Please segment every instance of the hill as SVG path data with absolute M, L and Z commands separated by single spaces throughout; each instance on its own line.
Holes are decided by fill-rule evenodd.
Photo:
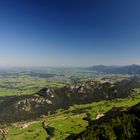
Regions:
M 136 75 L 136 74 L 140 75 L 140 66 L 138 65 L 136 65 L 132 64 L 134 65 L 119 66 L 110 66 L 100 65 L 89 67 L 88 70 L 99 72 L 105 73 L 120 74 L 132 74 Z
M 98 120 L 91 121 L 89 125 L 87 126 L 86 130 L 77 135 L 73 134 L 66 138 L 66 140 L 98 140 L 96 139 L 101 140 L 139 140 L 140 134 L 140 103 L 136 105 L 128 109 L 128 110 L 124 108 L 116 108 L 106 113 L 106 115 Z

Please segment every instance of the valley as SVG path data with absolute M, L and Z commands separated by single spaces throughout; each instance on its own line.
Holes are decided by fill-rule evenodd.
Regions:
M 0 139 L 4 140 L 4 136 L 9 140 L 33 140 L 31 139 L 40 140 L 53 140 L 74 139 L 78 138 L 78 135 L 87 130 L 89 123 L 95 121 L 105 116 L 110 111 L 114 109 L 121 108 L 124 110 L 129 110 L 129 108 L 139 103 L 140 101 L 140 77 L 136 75 L 122 74 L 103 73 L 92 71 L 88 71 L 85 69 L 78 68 L 72 69 L 66 69 L 62 68 L 56 69 L 48 69 L 44 68 L 42 69 L 35 69 L 31 70 L 27 69 L 16 69 L 8 71 L 6 73 L 0 72 L 0 77 L 0 128 L 3 133 L 6 128 L 7 133 L 3 136 L 1 133 Z
M 11 126 L 8 127 L 8 132 L 9 132 L 7 136 L 10 140 L 16 140 L 20 139 L 22 140 L 26 139 L 29 140 L 34 139 L 36 140 L 43 139 L 45 140 L 49 136 L 43 128 L 42 124 L 43 120 L 49 127 L 51 127 L 55 128 L 54 136 L 52 136 L 56 138 L 54 139 L 60 140 L 64 139 L 70 135 L 71 134 L 77 134 L 85 130 L 88 123 L 85 119 L 84 121 L 83 118 L 87 116 L 86 115 L 87 112 L 91 114 L 92 118 L 92 120 L 95 120 L 96 119 L 96 115 L 97 113 L 102 114 L 100 113 L 104 114 L 110 110 L 115 107 L 117 108 L 119 107 L 128 108 L 139 103 L 140 99 L 140 95 L 136 95 L 134 98 L 134 100 L 132 99 L 117 99 L 110 102 L 108 101 L 103 101 L 95 102 L 88 104 L 82 105 L 78 105 L 70 106 L 70 108 L 66 110 L 61 109 L 56 111 L 56 113 L 52 115 L 42 116 L 44 118 L 40 118 L 35 121 L 24 121 L 20 124 L 27 124 L 28 126 L 27 128 L 23 128 L 17 127 L 14 128 Z M 20 122 L 13 125 L 17 126 L 21 123 Z M 104 108 L 103 109 L 103 110 L 100 109 Z

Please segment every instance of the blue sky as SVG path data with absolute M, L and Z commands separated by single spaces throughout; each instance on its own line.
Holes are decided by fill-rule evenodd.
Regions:
M 140 7 L 140 0 L 0 0 L 0 66 L 88 66 L 100 64 L 110 65 L 140 64 Z

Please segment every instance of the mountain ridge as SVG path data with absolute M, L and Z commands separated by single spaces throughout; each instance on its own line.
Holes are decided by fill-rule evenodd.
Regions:
M 87 68 L 88 70 L 93 71 L 104 73 L 120 74 L 135 74 L 133 75 L 137 74 L 140 75 L 140 65 L 133 64 L 131 65 L 126 65 L 122 66 L 116 65 L 109 66 L 103 65 L 98 65 L 92 66 Z
M 61 108 L 66 109 L 75 104 L 83 104 L 104 100 L 111 100 L 115 98 L 125 98 L 131 96 L 133 92 L 133 88 L 137 86 L 137 82 L 139 87 L 139 84 L 140 80 L 125 79 L 125 80 L 120 81 L 116 81 L 116 83 L 109 82 L 87 81 L 76 83 L 72 83 L 60 88 L 49 88 L 45 87 L 40 90 L 32 95 L 16 96 L 9 98 L 8 96 L 7 99 L 0 103 L 1 114 L 0 115 L 0 121 L 1 123 L 8 122 L 14 122 L 22 120 L 28 120 L 39 117 L 42 115 L 47 115 L 50 111 L 55 113 L 56 110 Z M 11 114 L 10 119 L 9 117 L 9 113 Z

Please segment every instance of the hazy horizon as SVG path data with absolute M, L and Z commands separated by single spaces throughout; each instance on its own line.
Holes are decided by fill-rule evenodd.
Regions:
M 84 67 L 96 65 L 127 65 L 136 64 L 140 65 L 140 54 L 139 56 L 140 48 L 140 8 L 139 10 L 140 0 L 120 0 L 115 1 L 109 0 L 106 1 L 102 0 L 35 0 L 1 0 L 0 3 L 0 67 Z

